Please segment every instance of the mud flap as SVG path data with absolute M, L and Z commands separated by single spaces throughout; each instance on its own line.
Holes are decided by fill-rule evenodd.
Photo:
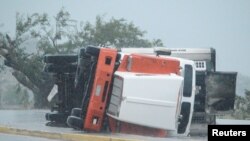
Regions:
M 55 84 L 51 90 L 47 98 L 48 101 L 51 102 L 55 95 L 58 94 L 58 86 Z
M 228 112 L 232 111 L 234 108 L 235 95 L 237 94 L 235 92 L 236 88 L 236 81 L 237 73 L 235 72 L 207 72 L 207 76 L 205 80 L 206 86 L 206 112 L 212 114 L 216 114 Z

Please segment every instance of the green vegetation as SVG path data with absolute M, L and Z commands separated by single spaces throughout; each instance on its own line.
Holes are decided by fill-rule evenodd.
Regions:
M 113 46 L 117 48 L 124 47 L 140 47 L 163 46 L 161 39 L 156 39 L 152 41 L 144 38 L 146 32 L 141 30 L 131 22 L 130 23 L 123 19 L 118 19 L 112 18 L 107 22 L 103 17 L 97 16 L 94 25 L 89 22 L 78 22 L 70 18 L 70 13 L 63 9 L 61 9 L 55 17 L 49 17 L 49 15 L 45 13 L 41 14 L 35 13 L 34 14 L 25 16 L 19 13 L 16 14 L 16 36 L 12 39 L 10 36 L 0 33 L 0 55 L 4 56 L 6 60 L 4 64 L 14 69 L 12 73 L 15 78 L 22 84 L 31 90 L 34 94 L 34 99 L 35 101 L 34 106 L 37 108 L 42 108 L 48 106 L 46 98 L 53 85 L 53 81 L 47 74 L 43 73 L 43 65 L 42 59 L 45 54 L 54 54 L 71 53 L 76 52 L 78 47 L 83 47 L 87 45 L 98 45 Z M 34 46 L 37 51 L 28 54 L 27 48 L 31 49 L 30 46 Z M 27 97 L 27 94 L 23 94 L 19 99 L 21 103 L 25 103 L 26 99 L 22 97 Z M 15 92 L 9 91 L 14 95 Z M 32 44 L 28 43 L 32 42 Z
M 23 88 L 19 85 L 21 84 L 18 84 L 13 87 L 14 86 L 10 86 L 6 89 L 10 89 L 9 90 L 8 94 L 3 95 L 2 98 L 2 103 L 3 101 L 2 105 L 11 105 L 15 106 L 16 105 L 20 105 L 24 107 L 22 108 L 27 108 L 31 104 L 29 100 L 29 97 L 27 89 L 21 89 Z
M 235 110 L 233 114 L 232 113 L 233 118 L 240 119 L 250 119 L 250 92 L 249 90 L 245 90 L 245 97 L 237 96 L 235 100 Z

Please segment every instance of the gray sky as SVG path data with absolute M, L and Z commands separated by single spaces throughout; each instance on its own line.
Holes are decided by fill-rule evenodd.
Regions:
M 65 7 L 67 11 L 69 11 L 73 19 L 80 21 L 87 21 L 94 22 L 96 15 L 105 15 L 108 20 L 111 17 L 120 18 L 124 18 L 128 21 L 131 21 L 141 29 L 147 31 L 146 37 L 150 39 L 157 38 L 162 39 L 166 47 L 193 47 L 197 48 L 204 47 L 212 47 L 216 49 L 217 53 L 217 70 L 224 71 L 237 71 L 249 76 L 250 64 L 250 1 L 248 0 L 122 0 L 41 0 L 0 0 L 0 31 L 8 32 L 14 35 L 15 21 L 15 13 L 17 12 L 24 13 L 45 12 L 51 15 L 55 15 L 61 7 Z

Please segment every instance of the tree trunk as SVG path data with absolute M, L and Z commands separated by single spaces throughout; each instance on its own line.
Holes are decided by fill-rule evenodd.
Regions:
M 6 42 L 1 44 L 0 47 L 0 55 L 1 55 L 6 58 L 5 59 L 5 65 L 9 67 L 13 68 L 13 70 L 12 74 L 16 79 L 17 81 L 32 91 L 34 95 L 34 104 L 35 108 L 41 108 L 48 107 L 47 95 L 48 95 L 53 86 L 53 81 L 51 76 L 42 72 L 43 65 L 41 61 L 43 61 L 34 57 L 32 58 L 27 57 L 28 55 L 21 51 L 15 43 L 15 42 L 11 40 L 8 36 L 6 36 L 7 40 L 5 40 Z

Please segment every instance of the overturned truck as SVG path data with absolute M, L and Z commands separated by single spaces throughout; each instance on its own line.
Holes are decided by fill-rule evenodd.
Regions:
M 45 71 L 49 73 L 53 73 L 56 79 L 55 83 L 58 91 L 52 91 L 48 98 L 50 100 L 57 94 L 56 108 L 51 108 L 56 111 L 46 114 L 46 119 L 51 122 L 47 125 L 54 125 L 50 123 L 67 123 L 71 127 L 78 129 L 89 131 L 107 131 L 136 134 L 158 136 L 166 136 L 170 134 L 179 135 L 188 135 L 190 131 L 190 127 L 192 119 L 199 118 L 201 122 L 205 122 L 211 124 L 215 124 L 215 113 L 223 111 L 229 111 L 233 109 L 235 92 L 236 73 L 215 72 L 215 52 L 212 48 L 209 52 L 194 49 L 192 53 L 186 49 L 165 50 L 164 48 L 153 49 L 153 48 L 148 49 L 132 48 L 119 50 L 89 46 L 81 49 L 77 55 L 46 55 L 44 61 L 46 64 Z M 53 58 L 58 61 L 53 62 Z

